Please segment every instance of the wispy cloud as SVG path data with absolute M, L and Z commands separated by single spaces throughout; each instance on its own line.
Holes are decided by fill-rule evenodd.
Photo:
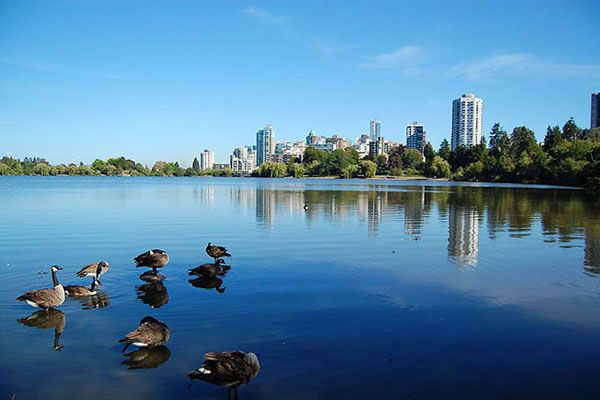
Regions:
M 318 37 L 308 43 L 309 47 L 313 48 L 321 53 L 326 55 L 330 55 L 334 54 L 348 51 L 356 47 L 356 45 L 340 43 Z
M 472 80 L 486 79 L 501 74 L 510 74 L 526 76 L 551 77 L 558 77 L 562 78 L 571 77 L 591 77 L 596 78 L 600 77 L 600 65 L 588 64 L 578 64 L 560 63 L 542 60 L 531 55 L 519 53 L 510 53 L 506 54 L 499 54 L 458 64 L 450 68 L 448 75 L 451 77 L 461 77 Z
M 268 12 L 266 10 L 255 7 L 250 7 L 243 10 L 245 14 L 258 18 L 268 23 L 273 24 L 282 24 L 288 21 L 289 19 L 287 16 L 279 15 Z
M 68 65 L 52 63 L 34 60 L 30 60 L 15 58 L 0 58 L 0 63 L 6 64 L 21 68 L 39 71 L 40 72 L 54 72 L 85 75 L 97 76 L 109 79 L 123 79 L 122 75 L 104 71 L 98 68 L 84 65 Z
M 30 69 L 34 69 L 40 71 L 64 71 L 68 69 L 67 67 L 63 65 L 47 63 L 43 63 L 25 60 L 21 59 L 5 58 L 0 58 L 0 62 L 11 65 L 24 68 Z
M 421 75 L 425 73 L 423 66 L 430 53 L 426 48 L 412 45 L 408 45 L 394 51 L 373 56 L 368 57 L 366 62 L 359 66 L 364 69 L 384 69 L 400 71 L 403 77 L 407 77 Z

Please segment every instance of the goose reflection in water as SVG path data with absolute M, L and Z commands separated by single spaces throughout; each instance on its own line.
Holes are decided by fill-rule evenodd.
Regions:
M 187 282 L 191 283 L 195 287 L 204 289 L 208 290 L 215 289 L 219 293 L 224 293 L 226 287 L 220 287 L 223 283 L 223 279 L 216 277 L 197 277 L 199 278 L 192 279 Z
M 137 296 L 143 303 L 148 305 L 153 308 L 158 308 L 168 303 L 169 301 L 169 296 L 166 288 L 162 282 L 158 282 L 156 283 L 148 283 L 136 286 Z
M 86 310 L 97 309 L 107 307 L 110 305 L 110 300 L 108 296 L 105 292 L 100 292 L 98 291 L 95 295 L 72 298 L 73 301 L 80 301 L 82 310 Z
M 164 363 L 169 359 L 171 354 L 168 348 L 163 345 L 151 348 L 147 347 L 143 347 L 131 352 L 125 354 L 123 355 L 130 358 L 121 361 L 121 365 L 127 365 L 129 370 L 138 369 L 154 369 Z
M 64 347 L 59 344 L 59 339 L 63 331 L 66 324 L 66 317 L 64 313 L 56 309 L 50 310 L 42 310 L 34 312 L 30 316 L 18 319 L 17 321 L 22 324 L 30 327 L 34 327 L 40 329 L 55 329 L 53 347 L 55 351 L 60 351 Z

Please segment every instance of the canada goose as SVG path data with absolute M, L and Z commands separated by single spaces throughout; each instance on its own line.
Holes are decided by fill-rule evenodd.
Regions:
M 139 326 L 133 331 L 127 334 L 124 339 L 119 340 L 120 343 L 125 343 L 122 353 L 132 344 L 133 344 L 139 347 L 154 347 L 162 345 L 168 341 L 170 335 L 170 331 L 167 325 L 163 322 L 159 321 L 152 317 L 146 315 L 140 322 Z
M 209 242 L 206 248 L 206 252 L 208 255 L 216 260 L 223 257 L 231 257 L 231 253 L 230 255 L 225 247 L 213 245 Z
M 83 267 L 76 275 L 79 277 L 92 277 L 98 280 L 100 276 L 104 274 L 108 271 L 110 264 L 101 260 L 100 262 L 96 262 Z
M 189 274 L 190 276 L 194 275 L 206 277 L 214 277 L 218 275 L 223 276 L 231 267 L 227 265 L 221 265 L 225 262 L 221 259 L 217 259 L 215 263 L 211 263 L 203 264 L 199 266 L 189 270 Z
M 77 285 L 68 285 L 64 287 L 67 296 L 90 296 L 96 294 L 96 285 L 102 285 L 100 281 L 95 277 L 102 275 L 102 271 L 103 267 L 98 262 L 96 266 L 96 270 L 93 274 L 87 275 L 80 275 L 83 276 L 94 276 L 91 286 L 89 289 L 85 286 Z
M 188 372 L 189 379 L 199 379 L 212 384 L 226 387 L 228 390 L 228 398 L 231 398 L 231 391 L 234 390 L 234 398 L 238 399 L 237 389 L 240 385 L 247 384 L 258 375 L 260 365 L 257 356 L 253 352 L 247 353 L 240 351 L 235 351 L 231 352 L 211 352 L 204 355 L 205 360 L 199 369 Z
M 153 270 L 150 270 L 145 272 L 139 276 L 139 279 L 146 282 L 162 282 L 165 278 L 165 276 L 157 273 Z
M 127 365 L 129 370 L 138 369 L 152 369 L 156 368 L 167 361 L 170 357 L 171 353 L 167 347 L 163 345 L 160 345 L 153 348 L 144 347 L 123 355 L 130 358 L 121 361 L 121 365 Z
M 148 305 L 152 308 L 158 308 L 168 303 L 169 301 L 169 295 L 166 288 L 162 282 L 154 282 L 152 283 L 148 283 L 136 286 L 137 296 L 143 303 Z
M 148 267 L 152 268 L 154 272 L 157 272 L 157 268 L 161 268 L 168 264 L 169 260 L 169 256 L 165 251 L 158 249 L 153 249 L 141 254 L 134 258 L 134 260 L 136 263 L 136 267 Z
M 214 289 L 220 293 L 224 293 L 226 287 L 221 287 L 223 280 L 217 277 L 200 277 L 187 281 L 195 287 L 209 290 Z
M 54 289 L 42 289 L 29 291 L 17 298 L 17 300 L 26 302 L 33 307 L 41 308 L 46 310 L 55 308 L 63 304 L 65 297 L 65 291 L 63 287 L 59 282 L 56 275 L 57 271 L 63 269 L 55 264 L 51 269 Z
M 64 313 L 56 309 L 51 310 L 39 310 L 34 312 L 30 316 L 18 319 L 18 322 L 27 326 L 42 329 L 49 329 L 54 328 L 55 332 L 54 336 L 54 345 L 53 343 L 54 350 L 59 351 L 64 347 L 59 344 L 60 336 L 64 330 L 66 323 L 66 317 Z
M 98 285 L 103 285 L 95 279 L 92 282 L 90 289 L 85 286 L 77 285 L 68 285 L 64 287 L 65 292 L 66 296 L 80 297 L 81 296 L 91 296 L 97 294 L 96 287 Z
M 307 204 L 305 203 L 303 207 L 304 210 L 308 210 L 309 208 Z

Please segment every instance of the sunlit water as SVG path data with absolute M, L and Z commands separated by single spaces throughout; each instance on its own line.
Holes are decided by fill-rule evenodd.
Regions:
M 395 181 L 191 178 L 0 177 L 0 322 L 3 334 L 0 344 L 0 397 L 20 399 L 88 398 L 99 399 L 226 399 L 227 390 L 198 381 L 190 387 L 186 373 L 201 364 L 204 352 L 231 350 L 255 351 L 262 365 L 257 378 L 239 390 L 240 399 L 345 399 L 550 398 L 597 399 L 600 395 L 600 206 L 578 189 Z M 91 279 L 74 276 L 82 266 L 101 259 L 111 263 L 98 296 L 81 300 L 67 299 L 57 312 L 41 314 L 35 324 L 25 320 L 37 310 L 14 299 L 25 291 L 52 286 L 49 268 L 55 263 L 65 268 L 57 274 L 62 284 L 90 285 Z M 166 322 L 171 329 L 171 340 L 138 363 L 123 355 L 118 340 L 136 327 L 145 314 Z M 194 287 L 186 271 L 210 260 L 204 250 L 208 241 L 229 247 L 231 270 L 221 281 Z M 131 258 L 154 247 L 168 251 L 171 262 L 160 272 L 168 277 L 162 285 L 146 285 L 137 278 L 144 270 L 135 267 Z

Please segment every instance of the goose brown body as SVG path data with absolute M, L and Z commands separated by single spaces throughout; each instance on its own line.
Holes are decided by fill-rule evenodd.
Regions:
M 108 271 L 110 264 L 107 262 L 102 261 L 96 262 L 82 267 L 80 271 L 75 274 L 79 277 L 92 277 L 97 279 Z
M 137 267 L 151 267 L 155 272 L 157 268 L 161 268 L 168 264 L 169 260 L 168 254 L 163 250 L 157 249 L 153 249 L 141 254 L 134 258 Z
M 58 281 L 56 274 L 56 271 L 63 269 L 56 265 L 51 268 L 51 270 L 54 287 L 53 289 L 42 289 L 29 291 L 18 297 L 17 300 L 27 302 L 30 306 L 41 308 L 46 310 L 55 308 L 63 304 L 65 297 L 65 291 L 62 285 Z
M 199 266 L 189 270 L 189 274 L 190 276 L 194 275 L 199 276 L 211 278 L 211 277 L 220 276 L 224 275 L 231 267 L 227 265 L 221 265 L 225 262 L 219 258 L 215 263 L 211 263 L 203 264 Z
M 204 355 L 205 360 L 199 369 L 188 372 L 189 379 L 199 379 L 209 383 L 225 387 L 230 391 L 234 388 L 237 399 L 237 387 L 248 383 L 257 376 L 260 366 L 257 356 L 253 353 L 246 353 L 242 351 L 233 351 L 231 352 L 211 352 Z
M 97 294 L 96 287 L 99 282 L 95 278 L 92 283 L 90 288 L 85 286 L 77 285 L 68 285 L 64 287 L 65 292 L 67 296 L 91 296 Z
M 206 253 L 211 257 L 215 259 L 215 261 L 223 257 L 231 257 L 231 253 L 230 255 L 225 247 L 221 246 L 212 245 L 210 241 L 206 248 Z
M 135 330 L 128 333 L 124 339 L 118 341 L 126 344 L 122 351 L 123 353 L 132 344 L 133 344 L 139 347 L 154 347 L 162 345 L 168 341 L 170 335 L 170 331 L 167 325 L 163 322 L 159 321 L 152 317 L 146 316 L 141 320 L 139 325 Z

